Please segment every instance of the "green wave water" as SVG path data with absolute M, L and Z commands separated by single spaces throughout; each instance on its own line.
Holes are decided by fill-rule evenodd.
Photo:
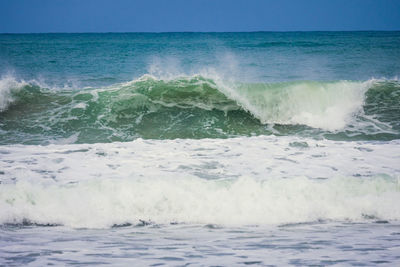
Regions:
M 268 135 L 293 135 L 340 140 L 391 140 L 400 138 L 400 83 L 394 80 L 342 81 L 325 82 L 305 81 L 270 83 L 254 83 L 226 82 L 216 77 L 212 78 L 199 75 L 160 79 L 150 75 L 144 75 L 138 79 L 125 83 L 118 83 L 110 86 L 95 88 L 91 87 L 78 90 L 52 89 L 35 82 L 19 82 L 9 77 L 7 82 L 3 78 L 3 83 L 0 119 L 0 144 L 21 143 L 25 144 L 70 143 L 85 143 L 129 141 L 139 138 L 151 139 L 200 138 L 225 138 L 237 136 Z
M 0 144 L 94 143 L 99 142 L 129 141 L 137 139 L 216 138 L 261 135 L 295 136 L 339 140 L 391 140 L 399 138 L 399 87 L 400 63 L 400 32 L 257 32 L 253 33 L 163 33 L 53 34 L 0 34 Z

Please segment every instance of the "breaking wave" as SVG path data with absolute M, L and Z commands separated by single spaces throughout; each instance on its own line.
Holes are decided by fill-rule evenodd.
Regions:
M 172 179 L 160 179 L 118 180 L 104 179 L 97 181 L 89 181 L 68 185 L 45 185 L 19 182 L 15 185 L 3 185 L 0 189 L 0 223 L 9 223 L 16 224 L 26 222 L 41 224 L 57 224 L 75 227 L 101 228 L 127 224 L 137 224 L 143 221 L 158 223 L 193 223 L 235 225 L 262 224 L 277 224 L 307 222 L 319 220 L 342 220 L 361 221 L 373 218 L 381 220 L 400 220 L 400 209 L 392 204 L 400 201 L 398 180 L 382 177 L 358 179 L 341 177 L 320 181 L 305 178 L 258 180 L 245 177 L 235 181 L 225 181 L 203 180 L 198 178 Z
M 9 77 L 0 81 L 0 121 L 3 131 L 21 133 L 28 132 L 58 138 L 79 134 L 83 142 L 90 142 L 84 139 L 83 135 L 100 136 L 90 141 L 101 142 L 132 140 L 137 137 L 152 138 L 179 138 L 228 137 L 241 135 L 268 134 L 288 134 L 311 131 L 318 133 L 333 134 L 344 133 L 347 137 L 356 136 L 378 136 L 387 139 L 396 138 L 400 124 L 400 84 L 396 81 L 379 80 L 357 81 L 338 81 L 328 82 L 308 81 L 269 83 L 254 83 L 228 82 L 199 75 L 187 76 L 170 79 L 159 79 L 150 75 L 145 75 L 135 80 L 100 88 L 85 88 L 78 90 L 54 90 L 45 88 L 34 82 L 19 82 Z M 20 135 L 27 140 L 33 139 L 23 134 Z M 15 121 L 16 115 L 20 121 Z

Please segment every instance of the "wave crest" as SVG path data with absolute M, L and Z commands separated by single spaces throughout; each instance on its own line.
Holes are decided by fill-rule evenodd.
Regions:
M 213 79 L 207 78 L 200 75 L 181 77 L 174 79 L 159 79 L 150 75 L 144 75 L 138 79 L 127 83 L 112 86 L 110 91 L 116 92 L 118 96 L 116 99 L 124 101 L 139 98 L 145 99 L 150 103 L 167 107 L 190 108 L 198 108 L 206 110 L 216 109 L 225 111 L 238 108 L 234 101 L 230 99 L 220 91 L 216 83 Z M 108 92 L 108 87 L 103 93 Z
M 352 119 L 355 113 L 361 111 L 364 103 L 365 93 L 375 81 L 371 80 L 366 82 L 352 82 L 348 81 L 330 82 L 297 82 L 285 83 L 265 84 L 245 85 L 234 92 L 235 96 L 242 105 L 244 109 L 248 110 L 263 123 L 294 124 L 299 124 L 331 131 L 343 129 Z
M 1 112 L 7 109 L 9 105 L 15 101 L 15 96 L 14 94 L 22 89 L 26 86 L 30 84 L 24 81 L 18 81 L 12 76 L 5 76 L 0 79 L 0 112 Z
M 312 131 L 316 134 L 340 134 L 344 132 L 346 136 L 365 134 L 370 135 L 385 134 L 384 138 L 389 139 L 398 134 L 400 107 L 396 104 L 400 97 L 400 87 L 397 81 L 381 81 L 372 79 L 364 82 L 348 81 L 323 82 L 313 81 L 306 81 L 271 83 L 248 83 L 224 81 L 217 76 L 213 77 L 198 75 L 161 79 L 147 74 L 130 82 L 114 84 L 108 87 L 73 90 L 46 89 L 34 84 L 7 79 L 0 80 L 3 84 L 0 105 L 2 112 L 3 126 L 10 120 L 18 132 L 26 129 L 27 135 L 20 137 L 29 140 L 31 132 L 47 135 L 50 134 L 52 138 L 67 138 L 73 135 L 77 137 L 77 142 L 94 142 L 127 141 L 140 137 L 161 139 L 180 138 L 228 137 L 241 135 L 278 134 L 287 134 L 288 130 L 294 133 Z M 15 115 L 19 120 L 15 122 Z
M 247 111 L 260 120 L 262 124 L 272 123 L 283 124 L 299 124 L 331 131 L 343 129 L 351 120 L 354 114 L 361 111 L 364 103 L 365 93 L 376 81 L 372 80 L 361 82 L 342 81 L 334 82 L 318 82 L 310 81 L 271 83 L 231 83 L 222 81 L 218 79 L 211 79 L 198 75 L 177 78 L 170 80 L 161 80 L 149 75 L 145 75 L 137 80 L 113 87 L 114 92 L 117 92 L 116 104 L 120 105 L 121 103 L 134 105 L 140 102 L 139 106 L 145 106 L 160 105 L 166 107 L 191 108 L 198 108 L 206 110 L 216 109 L 225 111 L 236 110 L 241 108 Z

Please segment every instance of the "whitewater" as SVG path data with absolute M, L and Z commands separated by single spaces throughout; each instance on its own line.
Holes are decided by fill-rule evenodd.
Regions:
M 329 265 L 394 266 L 400 263 L 400 84 L 399 32 L 261 33 L 74 34 L 0 35 L 0 265 L 14 266 L 25 265 L 71 264 L 156 265 Z

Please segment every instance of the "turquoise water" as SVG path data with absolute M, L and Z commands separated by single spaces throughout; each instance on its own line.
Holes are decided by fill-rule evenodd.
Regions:
M 255 32 L 251 33 L 145 33 L 63 34 L 0 34 L 0 264 L 15 266 L 23 265 L 41 266 L 46 264 L 181 265 L 209 266 L 214 265 L 347 265 L 368 266 L 381 264 L 390 266 L 399 265 L 400 212 L 400 32 Z
M 0 143 L 46 144 L 51 140 L 65 139 L 73 136 L 75 143 L 130 141 L 140 137 L 150 139 L 201 138 L 222 138 L 259 135 L 292 135 L 339 140 L 391 140 L 400 138 L 400 85 L 397 78 L 400 70 L 400 34 L 396 32 L 319 32 L 313 33 L 231 33 L 99 34 L 64 34 L 0 35 L 1 98 Z

